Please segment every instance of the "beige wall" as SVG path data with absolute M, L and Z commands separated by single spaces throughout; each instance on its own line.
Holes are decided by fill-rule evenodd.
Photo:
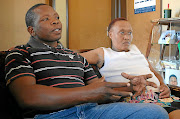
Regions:
M 28 33 L 26 29 L 25 20 L 25 15 L 28 9 L 35 4 L 40 3 L 44 3 L 49 4 L 49 0 L 1 0 L 0 5 L 0 13 L 1 17 L 0 22 L 0 50 L 6 50 L 17 45 L 24 44 L 28 41 L 30 35 Z
M 67 20 L 66 11 L 67 13 L 66 6 L 66 1 L 68 0 L 55 0 L 55 8 L 58 13 L 60 17 L 60 21 L 62 22 L 62 36 L 60 40 L 60 42 L 64 45 L 62 46 L 67 47 L 67 27 L 66 29 Z
M 69 0 L 69 48 L 72 49 L 91 49 L 103 46 L 106 47 L 110 47 L 110 41 L 108 37 L 107 36 L 107 27 L 109 23 L 111 20 L 111 0 Z
M 161 17 L 160 15 L 161 13 L 160 0 L 156 0 L 156 11 L 144 13 L 138 14 L 134 14 L 134 0 L 126 0 L 127 4 L 127 18 L 131 24 L 133 29 L 133 39 L 132 43 L 136 45 L 144 55 L 145 55 L 149 39 L 149 37 L 152 26 L 151 20 L 160 18 Z

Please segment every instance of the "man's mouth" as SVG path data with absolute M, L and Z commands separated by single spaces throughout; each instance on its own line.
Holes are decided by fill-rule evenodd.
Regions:
M 62 29 L 56 29 L 53 31 L 58 31 Z
M 125 42 L 122 44 L 130 45 L 130 42 Z
M 57 28 L 53 30 L 52 31 L 52 32 L 59 33 L 61 33 L 61 28 Z

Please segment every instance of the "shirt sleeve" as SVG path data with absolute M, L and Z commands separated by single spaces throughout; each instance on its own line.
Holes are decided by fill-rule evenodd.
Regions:
M 33 69 L 30 65 L 31 62 L 30 61 L 28 58 L 28 51 L 25 49 L 20 48 L 22 47 L 16 47 L 15 49 L 10 52 L 7 56 L 5 60 L 5 71 L 6 75 L 5 77 L 6 81 L 6 85 L 8 85 L 13 81 L 18 78 L 24 76 L 30 76 L 35 77 L 34 72 L 33 74 Z
M 84 62 L 83 60 L 84 66 L 84 77 L 85 81 L 87 81 L 91 80 L 95 78 L 97 78 L 97 76 L 94 71 L 92 67 L 87 61 L 85 58 L 83 58 Z

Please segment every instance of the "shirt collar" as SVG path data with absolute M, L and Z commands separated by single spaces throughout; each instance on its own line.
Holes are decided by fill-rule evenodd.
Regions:
M 141 54 L 141 53 L 137 47 L 135 46 L 137 45 L 131 44 L 129 48 L 129 51 L 127 52 L 123 51 L 123 52 L 133 54 Z M 113 50 L 111 49 L 113 48 L 109 48 L 113 51 L 116 52 L 118 51 Z
M 131 44 L 130 47 L 130 51 L 129 52 L 133 54 L 141 54 L 140 50 L 135 46 L 137 45 Z
M 30 39 L 27 44 L 31 46 L 33 48 L 43 48 L 41 49 L 48 48 L 52 48 L 52 47 L 44 43 L 42 43 L 34 38 L 34 37 L 31 36 Z M 62 48 L 60 49 L 64 48 L 62 44 L 58 41 L 57 40 L 58 44 L 57 48 Z

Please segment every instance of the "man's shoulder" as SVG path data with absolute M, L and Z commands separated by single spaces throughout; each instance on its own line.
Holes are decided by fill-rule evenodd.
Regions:
M 27 44 L 25 45 L 18 45 L 9 49 L 8 51 L 13 51 L 22 49 L 26 50 L 30 48 L 31 47 Z
M 31 48 L 27 45 L 20 45 L 13 47 L 8 50 L 7 53 L 8 54 L 12 54 L 10 55 L 16 54 L 14 55 L 19 54 L 23 55 L 28 54 L 28 49 Z
M 72 50 L 67 48 L 63 48 L 64 51 L 72 53 L 75 51 Z
M 73 50 L 66 48 L 61 49 L 65 52 L 63 53 L 71 54 L 76 55 L 74 54 L 79 55 L 79 52 L 75 51 L 77 50 Z

